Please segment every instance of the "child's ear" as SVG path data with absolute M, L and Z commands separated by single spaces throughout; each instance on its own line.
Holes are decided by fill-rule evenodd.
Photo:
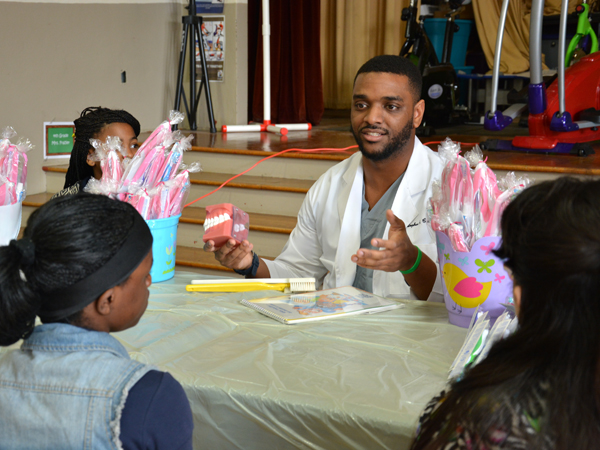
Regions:
M 90 148 L 88 152 L 88 155 L 86 161 L 89 166 L 94 167 L 96 163 L 92 158 L 93 154 L 94 156 L 94 152 L 93 148 Z
M 114 300 L 115 290 L 114 288 L 110 288 L 101 295 L 94 303 L 94 308 L 99 315 L 104 316 L 109 315 L 114 305 Z
M 513 300 L 515 307 L 515 312 L 518 318 L 519 314 L 521 305 L 522 287 L 518 285 L 514 285 L 513 288 Z

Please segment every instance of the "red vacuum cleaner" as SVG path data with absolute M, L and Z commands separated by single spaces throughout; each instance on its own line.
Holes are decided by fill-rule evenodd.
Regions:
M 504 0 L 502 7 L 497 37 L 493 71 L 493 86 L 491 110 L 487 112 L 484 121 L 484 129 L 492 131 L 502 130 L 528 106 L 529 110 L 528 128 L 530 136 L 515 137 L 512 141 L 495 139 L 484 142 L 482 148 L 493 150 L 519 151 L 545 153 L 561 153 L 585 156 L 595 153 L 587 142 L 600 140 L 600 52 L 593 53 L 583 58 L 565 70 L 565 47 L 568 6 L 568 0 L 562 0 L 559 34 L 558 78 L 546 89 L 542 76 L 541 51 L 541 37 L 544 0 L 532 0 L 530 31 L 530 83 L 528 89 L 528 105 L 523 104 L 513 105 L 503 112 L 497 110 L 497 100 L 501 47 L 509 0 Z

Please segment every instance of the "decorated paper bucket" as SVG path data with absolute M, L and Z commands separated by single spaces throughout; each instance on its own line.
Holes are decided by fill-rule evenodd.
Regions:
M 177 231 L 180 215 L 171 217 L 146 221 L 151 231 L 153 238 L 153 243 L 152 247 L 153 253 L 153 265 L 151 269 L 152 282 L 159 282 L 171 279 L 174 275 L 175 270 L 176 248 Z
M 22 204 L 21 202 L 9 205 L 0 206 L 0 246 L 5 246 L 13 239 L 17 238 L 20 230 L 22 213 Z
M 480 305 L 480 311 L 487 311 L 492 321 L 506 310 L 501 304 L 506 303 L 512 295 L 512 282 L 504 268 L 502 261 L 493 254 L 492 250 L 499 246 L 502 237 L 484 237 L 475 242 L 470 252 L 454 252 L 449 236 L 436 230 L 436 235 L 439 267 L 441 274 L 445 304 L 449 314 L 450 323 L 464 328 L 468 327 L 476 308 Z

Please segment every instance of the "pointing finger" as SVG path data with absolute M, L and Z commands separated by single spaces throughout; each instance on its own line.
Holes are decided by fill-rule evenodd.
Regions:
M 391 209 L 386 210 L 386 218 L 390 224 L 390 227 L 393 228 L 397 229 L 399 231 L 406 231 L 406 226 L 404 222 L 399 218 L 395 215 Z

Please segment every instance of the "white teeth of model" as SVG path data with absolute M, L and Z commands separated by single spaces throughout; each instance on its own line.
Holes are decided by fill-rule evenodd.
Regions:
M 208 217 L 205 219 L 204 226 L 205 231 L 215 225 L 219 224 L 231 219 L 230 215 L 226 213 L 216 216 Z
M 238 232 L 240 231 L 240 227 L 239 224 L 235 224 L 233 228 L 234 230 L 234 232 Z

